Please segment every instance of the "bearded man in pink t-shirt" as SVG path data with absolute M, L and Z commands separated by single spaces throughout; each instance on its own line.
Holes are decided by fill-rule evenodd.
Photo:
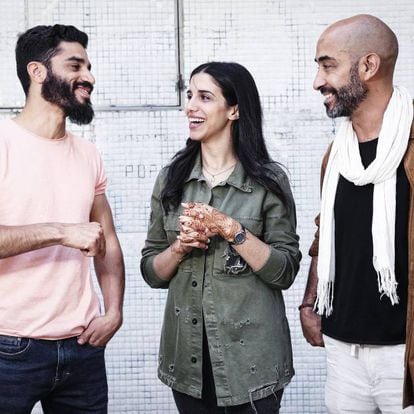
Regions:
M 121 248 L 115 232 L 111 210 L 105 195 L 106 179 L 101 159 L 93 144 L 66 131 L 66 117 L 77 124 L 89 124 L 94 116 L 90 98 L 95 80 L 86 51 L 88 36 L 72 26 L 35 26 L 19 36 L 16 48 L 17 72 L 26 96 L 26 104 L 17 118 L 0 121 L 0 412 L 11 414 L 29 414 L 36 402 L 41 401 L 44 412 L 58 414 L 107 413 L 107 385 L 104 357 L 105 346 L 121 325 L 124 284 L 124 268 Z M 91 280 L 90 267 L 91 256 L 103 297 L 104 311 L 100 311 L 99 301 Z

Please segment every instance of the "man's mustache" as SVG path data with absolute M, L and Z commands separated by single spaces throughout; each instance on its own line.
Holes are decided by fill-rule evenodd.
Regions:
M 91 94 L 94 88 L 94 87 L 91 83 L 87 81 L 82 81 L 84 82 L 76 82 L 74 85 L 74 89 L 75 89 L 80 86 L 84 87 L 90 90 L 89 91 Z
M 330 94 L 328 93 L 335 95 L 337 94 L 337 90 L 333 88 L 329 87 L 321 87 L 319 90 L 321 94 Z

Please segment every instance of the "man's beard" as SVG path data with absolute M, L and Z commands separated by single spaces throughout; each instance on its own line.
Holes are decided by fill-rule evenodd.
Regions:
M 85 100 L 83 103 L 78 100 L 75 94 L 75 91 L 78 86 L 87 86 L 92 92 L 93 85 L 87 81 L 81 82 L 74 82 L 73 86 L 61 78 L 54 74 L 52 70 L 48 68 L 47 76 L 42 86 L 42 97 L 49 102 L 56 105 L 62 109 L 67 117 L 73 122 L 79 125 L 89 124 L 92 120 L 94 116 L 94 111 L 91 103 L 89 99 Z
M 334 97 L 334 105 L 332 106 L 328 103 L 325 104 L 326 108 L 326 112 L 329 117 L 332 118 L 347 116 L 351 116 L 354 111 L 365 99 L 368 93 L 368 89 L 365 83 L 359 78 L 358 71 L 358 61 L 352 65 L 350 72 L 350 80 L 348 84 L 342 87 L 337 90 L 329 87 L 324 87 L 320 88 L 320 93 L 331 93 Z

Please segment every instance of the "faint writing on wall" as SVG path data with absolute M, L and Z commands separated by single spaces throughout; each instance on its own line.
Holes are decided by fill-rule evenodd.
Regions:
M 161 168 L 161 166 L 154 164 L 129 164 L 125 166 L 125 178 L 138 178 L 140 179 L 151 178 L 157 175 Z

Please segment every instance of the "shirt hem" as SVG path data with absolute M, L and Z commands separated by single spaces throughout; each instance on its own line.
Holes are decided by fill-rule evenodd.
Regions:
M 341 337 L 343 336 L 333 334 L 322 329 L 322 333 L 325 335 L 337 340 L 351 344 L 373 345 L 381 346 L 392 345 L 396 345 L 405 344 L 406 342 L 405 338 L 403 339 L 391 341 L 382 341 L 365 339 L 347 338 Z
M 241 396 L 217 397 L 217 405 L 220 407 L 230 407 L 248 403 L 252 400 L 253 401 L 257 401 L 261 399 L 265 398 L 271 395 L 275 392 L 286 387 L 290 382 L 294 375 L 284 378 L 283 382 L 279 380 L 274 382 L 274 388 L 269 388 L 260 392 L 259 394 L 255 395 L 257 391 L 249 392 L 253 395 L 251 400 L 249 394 Z M 194 398 L 201 399 L 202 391 L 197 389 L 197 391 L 194 386 L 188 385 L 182 385 L 175 383 L 171 383 L 171 381 L 162 379 L 159 374 L 160 381 L 172 389 L 179 392 L 189 395 Z M 261 387 L 254 387 L 256 389 Z

